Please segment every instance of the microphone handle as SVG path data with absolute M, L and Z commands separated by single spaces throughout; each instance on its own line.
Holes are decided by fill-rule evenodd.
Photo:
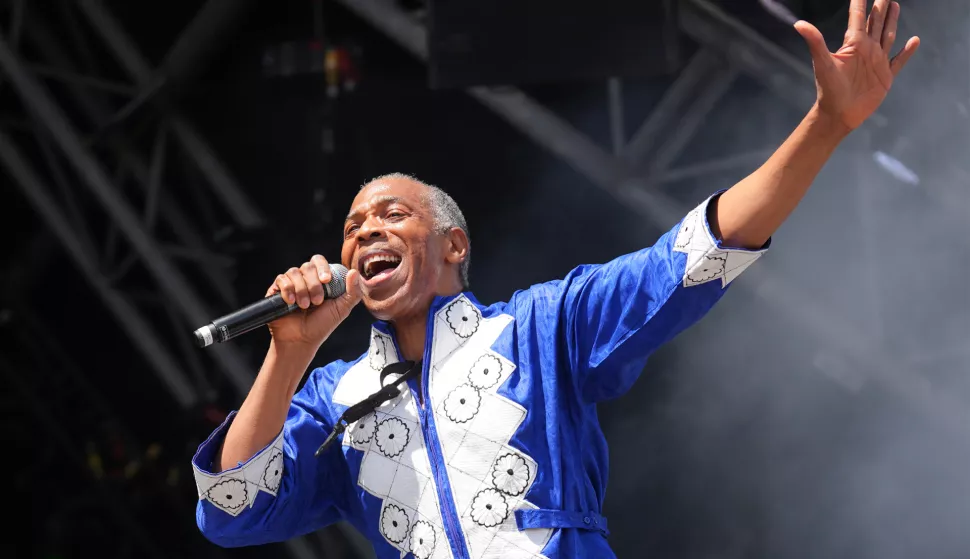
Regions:
M 209 324 L 195 330 L 194 335 L 199 346 L 206 347 L 216 343 L 224 342 L 262 326 L 290 313 L 301 310 L 297 304 L 288 305 L 279 293 L 270 296 L 216 319 Z M 346 290 L 345 280 L 348 269 L 338 264 L 331 265 L 332 278 L 330 282 L 323 285 L 324 295 L 327 300 L 334 299 L 342 295 Z
M 292 312 L 299 310 L 299 306 L 295 304 L 289 305 L 284 301 L 281 294 L 277 293 L 216 319 L 211 323 L 195 331 L 195 336 L 200 347 L 205 347 L 215 343 L 225 342 L 236 337 L 258 328 Z

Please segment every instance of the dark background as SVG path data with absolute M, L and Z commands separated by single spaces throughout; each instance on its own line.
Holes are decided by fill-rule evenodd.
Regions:
M 854 135 L 832 160 L 797 213 L 776 236 L 772 253 L 747 273 L 706 319 L 657 353 L 630 394 L 602 406 L 600 419 L 611 446 L 612 467 L 605 509 L 619 557 L 956 558 L 970 555 L 970 387 L 967 346 L 970 323 L 966 293 L 970 171 L 967 166 L 970 49 L 965 1 L 905 2 L 903 35 L 920 33 L 924 46 L 895 87 L 883 111 L 890 124 Z M 176 109 L 202 133 L 267 222 L 253 229 L 237 228 L 178 149 L 170 146 L 163 195 L 183 204 L 206 233 L 205 248 L 232 259 L 227 286 L 242 304 L 260 296 L 276 274 L 316 253 L 338 256 L 341 218 L 360 185 L 376 175 L 400 170 L 447 189 L 465 211 L 472 234 L 472 288 L 482 302 L 506 299 L 515 290 L 648 245 L 676 222 L 654 223 L 588 180 L 457 88 L 429 88 L 429 69 L 339 3 L 291 1 L 254 3 L 197 58 L 188 77 L 172 78 L 117 122 L 88 123 L 61 81 L 42 81 L 111 174 L 122 196 L 141 211 L 146 198 L 114 164 L 118 141 L 148 154 L 156 131 Z M 9 557 L 268 557 L 289 553 L 282 544 L 223 551 L 205 541 L 194 526 L 195 489 L 189 460 L 196 446 L 242 398 L 201 350 L 183 358 L 203 397 L 189 410 L 177 405 L 5 168 L 0 177 L 0 218 L 6 238 L 0 250 L 0 360 L 10 506 L 19 536 L 0 546 Z M 167 347 L 178 348 L 195 326 L 170 315 L 170 304 L 139 261 L 123 265 L 132 250 L 54 146 L 52 160 L 43 154 L 51 138 L 7 76 L 0 73 L 0 125 L 52 185 L 59 167 L 75 204 L 101 252 L 101 270 L 140 307 Z M 808 108 L 779 97 L 752 76 L 741 75 L 707 116 L 674 167 L 779 145 Z M 43 36 L 60 40 L 80 72 L 130 83 L 73 1 L 4 3 L 2 36 L 22 60 L 44 67 Z M 512 81 L 609 151 L 606 76 L 591 76 Z M 151 63 L 158 66 L 202 3 L 105 2 Z M 312 67 L 285 77 L 266 57 L 291 40 L 309 60 L 330 46 L 348 49 L 359 75 L 357 86 L 330 99 L 323 74 Z M 627 138 L 651 112 L 699 44 L 678 34 L 678 64 L 624 77 L 623 92 Z M 808 61 L 798 37 L 754 2 L 721 2 L 723 8 L 803 63 Z M 655 186 L 687 209 L 754 169 L 755 161 L 689 179 Z M 369 318 L 361 308 L 323 348 L 315 364 L 360 355 Z M 844 3 L 802 2 L 789 5 L 814 20 L 834 45 L 844 29 Z M 354 535 L 331 527 L 306 540 L 317 557 L 356 557 Z M 921 178 L 918 186 L 900 181 L 873 160 L 877 149 L 901 160 Z M 178 258 L 179 266 L 219 315 L 234 308 L 204 288 L 194 261 Z M 256 370 L 269 339 L 264 331 L 234 341 Z M 769 298 L 768 274 L 801 295 Z M 417 18 L 427 17 L 426 5 L 414 2 L 397 5 Z M 615 46 L 605 28 L 591 60 Z M 131 99 L 107 96 L 113 112 Z M 157 224 L 157 237 L 170 240 L 173 231 Z

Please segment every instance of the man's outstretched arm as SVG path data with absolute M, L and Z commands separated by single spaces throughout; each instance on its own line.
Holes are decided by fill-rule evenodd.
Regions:
M 896 76 L 919 46 L 919 38 L 912 37 L 897 56 L 890 60 L 900 13 L 900 4 L 886 0 L 876 0 L 870 14 L 866 17 L 866 0 L 851 0 L 848 28 L 842 48 L 830 54 L 820 31 L 808 22 L 800 21 L 794 26 L 809 45 L 815 70 L 818 100 L 809 113 L 792 134 L 764 165 L 723 194 L 709 206 L 708 217 L 712 231 L 727 246 L 755 249 L 763 246 L 795 208 L 842 139 L 874 113 L 886 97 Z

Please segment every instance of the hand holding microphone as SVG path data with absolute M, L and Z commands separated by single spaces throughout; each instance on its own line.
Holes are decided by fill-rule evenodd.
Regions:
M 268 323 L 274 343 L 288 345 L 305 345 L 316 349 L 350 313 L 361 297 L 357 270 L 349 270 L 338 264 L 330 265 L 323 256 L 316 255 L 298 268 L 291 268 L 285 273 L 279 275 L 267 291 L 266 298 L 220 318 L 194 332 L 200 346 L 204 347 L 216 342 L 223 342 Z

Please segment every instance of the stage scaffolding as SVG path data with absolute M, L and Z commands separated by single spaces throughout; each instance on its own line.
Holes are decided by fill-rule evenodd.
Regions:
M 189 78 L 243 18 L 253 2 L 241 0 L 208 0 L 174 43 L 160 67 L 152 67 L 134 40 L 101 0 L 79 0 L 62 4 L 75 31 L 65 36 L 56 35 L 40 10 L 31 10 L 27 0 L 11 2 L 6 24 L 0 34 L 0 88 L 11 88 L 30 118 L 6 115 L 0 123 L 0 164 L 39 214 L 174 399 L 186 411 L 215 398 L 207 370 L 224 375 L 241 399 L 248 391 L 258 364 L 231 345 L 214 347 L 202 354 L 188 344 L 186 333 L 212 318 L 211 300 L 229 309 L 240 304 L 232 290 L 234 258 L 215 246 L 229 232 L 258 230 L 266 221 L 243 187 L 196 127 L 178 111 L 171 86 Z M 606 82 L 611 128 L 610 150 L 600 146 L 558 115 L 515 87 L 471 87 L 466 92 L 509 124 L 659 228 L 668 229 L 690 209 L 669 192 L 675 181 L 759 164 L 775 147 L 727 155 L 686 167 L 673 166 L 709 114 L 742 74 L 751 77 L 798 110 L 806 110 L 815 99 L 811 64 L 772 43 L 706 0 L 681 0 L 679 25 L 700 47 L 641 126 L 626 140 L 621 79 Z M 817 345 L 836 349 L 845 365 L 953 431 L 970 432 L 969 412 L 926 380 L 904 369 L 878 331 L 862 332 L 837 312 L 812 301 L 764 264 L 736 284 L 813 335 Z M 336 0 L 421 60 L 428 60 L 427 33 L 420 21 L 389 0 Z M 141 110 L 155 114 L 152 141 L 142 147 L 125 142 L 113 129 Z M 92 56 L 92 34 L 112 56 L 126 79 L 105 76 Z M 190 207 L 167 177 L 188 172 L 201 178 Z M 155 281 L 152 293 L 130 291 L 122 281 L 138 265 Z M 302 537 L 286 544 L 294 558 L 310 559 L 321 544 Z M 15 364 L 2 367 L 40 415 L 44 401 L 19 382 Z M 888 119 L 879 113 L 855 137 L 863 143 L 888 125 Z M 83 207 L 95 205 L 107 219 L 101 227 L 91 223 Z M 866 224 L 866 192 L 859 193 L 860 220 Z M 69 445 L 70 439 L 51 426 L 52 437 Z M 22 54 L 25 44 L 40 57 L 27 61 Z M 145 543 L 143 531 L 133 528 L 134 539 Z M 878 318 L 880 301 L 873 300 L 870 311 Z

